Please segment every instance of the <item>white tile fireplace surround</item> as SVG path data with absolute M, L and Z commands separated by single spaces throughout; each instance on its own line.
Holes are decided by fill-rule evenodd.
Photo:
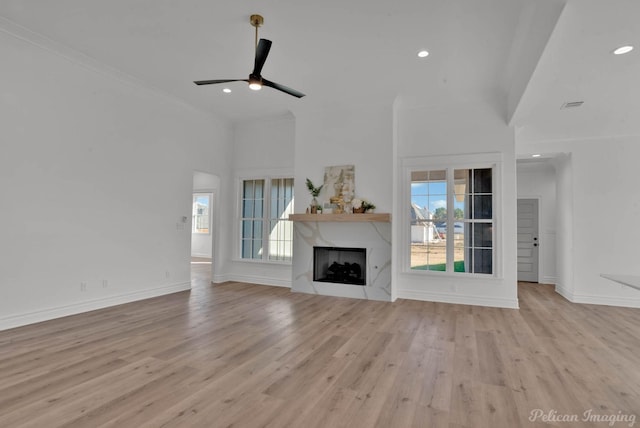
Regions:
M 357 221 L 358 218 L 367 218 L 360 214 L 349 214 L 348 222 L 335 217 L 336 221 L 329 220 L 336 214 L 318 214 L 323 221 L 313 221 L 313 217 L 302 215 L 293 215 L 294 225 L 292 290 L 296 292 L 384 301 L 391 301 L 391 224 L 388 220 L 374 221 L 369 220 Z M 314 265 L 314 247 L 323 247 L 362 248 L 366 249 L 365 286 L 341 283 L 321 282 L 313 281 Z

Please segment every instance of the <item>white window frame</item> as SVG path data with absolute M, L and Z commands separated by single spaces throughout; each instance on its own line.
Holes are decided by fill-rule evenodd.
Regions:
M 438 156 L 428 156 L 401 159 L 401 194 L 400 199 L 402 216 L 400 216 L 399 223 L 400 236 L 399 242 L 401 246 L 400 257 L 400 273 L 421 276 L 441 276 L 485 279 L 489 278 L 503 278 L 503 261 L 502 200 L 502 153 L 481 153 L 477 154 Z M 453 207 L 453 171 L 460 169 L 481 169 L 484 168 L 492 168 L 493 196 L 493 222 L 494 230 L 492 254 L 493 274 L 458 272 L 454 272 L 452 268 L 444 272 L 411 269 L 411 219 L 409 208 L 411 204 L 411 177 L 413 171 L 438 170 L 447 170 L 447 194 L 448 206 Z M 453 266 L 453 244 L 447 247 L 447 267 Z M 454 225 L 453 208 L 447 212 L 448 218 L 447 224 Z
M 235 225 L 237 230 L 235 239 L 236 245 L 234 261 L 253 263 L 261 263 L 291 265 L 293 260 L 275 260 L 269 259 L 269 247 L 270 243 L 269 234 L 269 223 L 271 219 L 271 190 L 272 180 L 281 179 L 294 179 L 293 173 L 273 173 L 255 174 L 238 177 L 236 195 L 238 199 Z M 263 201 L 264 201 L 262 221 L 262 253 L 261 258 L 243 258 L 242 253 L 242 240 L 243 198 L 244 182 L 248 180 L 264 180 L 265 186 L 263 190 Z M 295 202 L 295 193 L 294 191 L 292 202 L 292 213 Z

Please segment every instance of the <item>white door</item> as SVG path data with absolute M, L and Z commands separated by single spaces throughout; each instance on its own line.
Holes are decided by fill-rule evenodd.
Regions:
M 518 281 L 538 282 L 538 252 L 539 248 L 538 229 L 538 199 L 518 199 L 517 204 L 517 249 Z

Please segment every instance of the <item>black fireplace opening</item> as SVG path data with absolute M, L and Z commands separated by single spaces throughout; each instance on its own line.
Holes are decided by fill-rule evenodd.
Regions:
M 327 247 L 314 247 L 314 268 L 313 281 L 366 286 L 366 248 Z

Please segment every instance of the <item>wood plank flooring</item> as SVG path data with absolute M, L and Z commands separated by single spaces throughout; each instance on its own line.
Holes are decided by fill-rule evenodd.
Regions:
M 288 289 L 232 282 L 210 285 L 208 272 L 210 265 L 193 265 L 194 290 L 0 332 L 0 427 L 448 427 L 631 427 L 640 416 L 640 309 L 571 304 L 555 293 L 550 285 L 519 284 L 520 310 L 500 309 L 404 300 L 388 303 L 291 293 Z M 543 413 L 533 421 L 530 417 L 537 408 Z M 601 421 L 584 419 L 585 411 Z M 563 423 L 559 418 L 577 419 Z

